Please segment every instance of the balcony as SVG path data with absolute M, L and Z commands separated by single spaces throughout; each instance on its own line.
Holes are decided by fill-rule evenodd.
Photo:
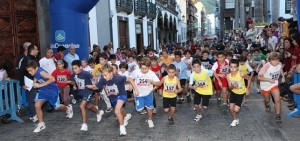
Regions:
M 147 13 L 149 15 L 147 15 L 149 19 L 155 19 L 156 17 L 156 4 L 152 3 L 153 2 L 148 2 Z
M 127 12 L 127 14 L 129 14 L 133 12 L 133 4 L 132 0 L 116 0 L 116 6 L 117 12 Z
M 134 12 L 135 10 L 135 15 L 138 15 L 143 17 L 147 15 L 147 1 L 145 0 L 133 0 L 135 1 L 135 5 Z

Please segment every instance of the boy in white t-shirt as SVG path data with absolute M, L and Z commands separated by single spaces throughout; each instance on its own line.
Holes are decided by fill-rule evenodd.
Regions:
M 262 93 L 264 97 L 264 101 L 265 107 L 267 111 L 270 111 L 270 104 L 269 106 L 270 99 L 270 95 L 271 93 L 274 99 L 275 105 L 276 118 L 275 119 L 277 123 L 281 123 L 281 115 L 280 117 L 281 111 L 281 104 L 280 93 L 278 85 L 278 80 L 281 74 L 282 77 L 281 82 L 283 83 L 285 82 L 285 78 L 283 74 L 282 65 L 279 61 L 280 59 L 280 54 L 276 52 L 271 52 L 273 53 L 270 53 L 268 58 L 269 60 L 269 62 L 264 65 L 261 69 L 258 74 L 258 78 L 260 81 L 261 93 Z
M 136 83 L 139 94 L 135 99 L 136 105 L 136 109 L 138 112 L 142 112 L 146 107 L 147 111 L 148 119 L 147 121 L 150 128 L 154 128 L 154 124 L 152 120 L 154 106 L 153 103 L 153 96 L 154 98 L 153 91 L 154 87 L 153 85 L 159 86 L 160 85 L 160 81 L 156 74 L 152 71 L 150 69 L 151 64 L 151 60 L 148 58 L 143 58 L 140 62 L 140 69 L 135 70 L 132 74 L 131 72 L 131 76 L 135 81 L 135 85 Z

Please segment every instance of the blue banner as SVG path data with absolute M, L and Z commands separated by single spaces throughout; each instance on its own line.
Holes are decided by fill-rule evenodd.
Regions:
M 56 51 L 55 47 L 56 48 L 61 45 L 67 48 L 71 45 L 74 45 L 76 48 L 76 54 L 78 54 L 81 59 L 84 58 L 88 59 L 89 49 L 89 43 L 88 14 L 91 9 L 96 5 L 99 0 L 50 0 L 50 40 L 51 48 L 54 48 L 54 51 Z

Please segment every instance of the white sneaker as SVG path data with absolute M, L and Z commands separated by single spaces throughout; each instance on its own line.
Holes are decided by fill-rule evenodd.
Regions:
M 202 115 L 198 115 L 198 113 L 194 119 L 195 121 L 199 121 L 202 117 Z
M 110 113 L 113 109 L 111 106 L 109 109 L 108 107 L 105 111 L 106 113 Z
M 35 128 L 33 132 L 36 133 L 40 132 L 40 131 L 45 129 L 46 127 L 44 122 L 40 122 L 42 123 L 38 123 L 36 128 Z
M 88 127 L 86 123 L 83 123 L 80 130 L 83 131 L 88 131 Z
M 35 116 L 31 117 L 30 118 L 31 121 L 35 123 L 36 122 L 38 121 L 38 118 L 36 114 Z
M 72 105 L 68 105 L 67 107 L 66 114 L 67 112 L 67 116 L 65 117 L 69 118 L 72 118 L 73 116 L 73 110 Z
M 234 119 L 230 125 L 232 127 L 234 127 L 238 125 L 239 123 L 239 119 L 235 120 Z
M 124 117 L 124 126 L 127 126 L 128 125 L 128 121 L 131 119 L 132 115 L 129 113 L 125 115 L 127 116 Z
M 101 110 L 100 110 L 98 115 L 97 113 L 97 122 L 100 122 L 102 119 L 102 115 L 105 113 L 103 112 L 105 111 Z
M 153 110 L 153 114 L 156 114 L 157 112 L 155 107 Z
M 143 114 L 147 114 L 147 110 L 143 110 L 140 114 L 145 115 Z
M 125 126 L 122 126 L 121 124 L 120 129 L 120 136 L 125 136 L 127 134 Z
M 154 126 L 154 124 L 152 120 L 148 120 L 148 122 L 149 128 L 153 128 Z
M 98 110 L 99 110 L 99 107 L 97 106 L 94 107 Z

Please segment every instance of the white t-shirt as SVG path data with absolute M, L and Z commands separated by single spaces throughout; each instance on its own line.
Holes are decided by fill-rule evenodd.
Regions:
M 212 71 L 216 71 L 218 67 L 218 62 L 215 62 L 212 67 Z M 228 65 L 225 65 L 225 67 L 229 67 L 229 60 L 227 59 L 224 60 L 226 61 Z
M 83 68 L 83 70 L 88 72 L 92 74 L 93 70 L 90 66 L 86 66 L 88 67 Z
M 271 89 L 275 86 L 278 86 L 278 78 L 279 80 L 282 64 L 276 65 L 278 66 L 273 66 L 269 63 L 268 63 L 264 65 L 259 72 L 259 75 L 263 74 L 264 77 L 268 79 L 272 79 L 275 80 L 275 83 L 265 82 L 267 81 L 261 81 L 260 83 L 261 89 L 265 91 L 269 91 Z
M 130 75 L 133 71 L 134 71 L 138 69 L 139 69 L 139 65 L 134 61 L 135 62 L 128 62 L 128 71 Z
M 271 36 L 273 37 L 269 37 L 268 41 L 268 45 L 269 44 L 273 47 L 271 48 L 269 49 L 275 50 L 276 46 L 276 45 L 278 42 L 278 38 L 275 36 Z
M 156 74 L 152 71 L 150 70 L 145 74 L 142 73 L 140 69 L 136 69 L 132 74 L 131 72 L 131 78 L 133 78 L 137 87 L 139 93 L 138 97 L 143 97 L 149 95 L 153 89 L 153 85 L 147 82 L 147 79 L 149 79 L 155 82 L 159 82 L 160 81 Z
M 45 70 L 50 74 L 52 74 L 52 73 L 56 68 L 56 66 L 53 58 L 49 58 L 43 57 L 44 58 L 40 59 L 39 63 L 41 68 L 43 68 Z
M 120 61 L 116 61 L 115 63 L 119 68 L 120 62 Z M 108 64 L 111 65 L 113 63 L 110 61 L 108 61 Z
M 193 58 L 191 57 L 188 59 L 185 58 L 187 57 L 184 57 L 180 60 L 184 61 L 187 66 L 190 65 L 192 65 Z M 191 71 L 191 69 L 187 69 L 187 75 L 190 76 L 191 74 L 192 69 Z
M 0 69 L 0 81 L 1 81 L 7 78 L 7 74 L 6 70 L 2 69 L 1 71 Z

